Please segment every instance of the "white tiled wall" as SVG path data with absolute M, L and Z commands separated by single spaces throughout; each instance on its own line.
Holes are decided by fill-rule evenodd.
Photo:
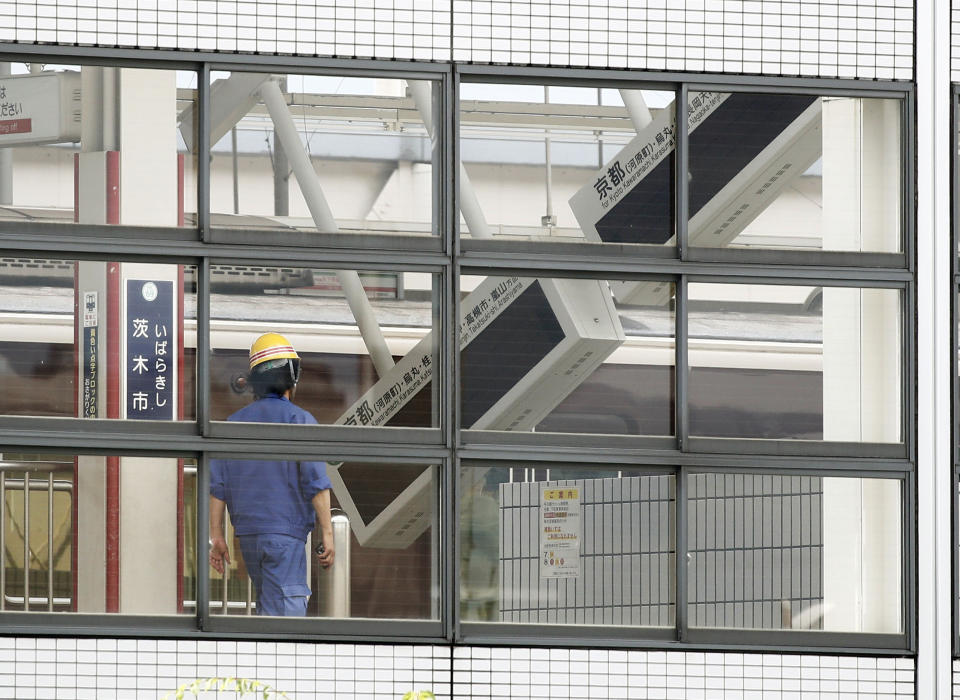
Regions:
M 912 79 L 913 53 L 913 0 L 644 0 L 572 0 L 493 2 L 477 0 L 454 0 L 454 60 L 637 68 L 642 69 Z
M 914 698 L 914 664 L 910 659 L 703 653 L 549 649 L 494 649 L 473 647 L 454 649 L 453 697 L 458 698 L 679 698 L 694 700 L 699 698 L 777 700 L 792 698 L 816 698 L 820 700 Z
M 960 82 L 960 0 L 952 0 L 951 5 L 951 71 L 952 75 L 951 78 L 953 82 Z
M 398 698 L 411 689 L 432 689 L 442 698 L 450 695 L 450 647 L 440 646 L 349 645 L 155 640 L 1 638 L 0 643 L 0 698 L 31 699 L 35 698 L 80 699 L 139 698 L 154 700 L 197 678 L 232 676 L 259 680 L 297 700 L 326 696 L 349 700 L 364 698 Z
M 863 78 L 913 79 L 914 0 L 8 0 L 0 2 L 0 41 L 68 43 L 274 53 L 502 63 Z
M 160 698 L 183 683 L 212 676 L 236 676 L 256 679 L 287 693 L 292 700 L 320 697 L 354 700 L 401 698 L 406 691 L 431 689 L 440 698 L 474 699 L 489 698 L 701 698 L 783 700 L 795 698 L 883 700 L 914 698 L 914 665 L 911 659 L 676 652 L 460 647 L 452 649 L 446 646 L 366 645 L 150 640 L 0 638 L 0 698 L 34 699 L 111 698 Z
M 893 79 L 913 79 L 913 0 L 137 0 L 0 0 L 0 42 L 33 42 L 453 61 Z M 889 699 L 914 697 L 914 665 L 911 659 L 666 652 L 383 645 L 352 645 L 102 639 L 44 639 L 0 637 L 0 698 L 156 698 L 195 678 L 230 675 L 260 679 L 294 698 L 398 698 L 411 689 L 431 689 L 441 698 L 748 698 Z M 953 75 L 960 81 L 960 0 L 953 0 Z M 960 665 L 955 665 L 955 697 L 960 697 Z

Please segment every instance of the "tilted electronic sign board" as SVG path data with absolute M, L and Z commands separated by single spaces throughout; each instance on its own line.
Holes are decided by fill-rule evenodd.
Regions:
M 822 152 L 821 97 L 809 95 L 701 92 L 688 94 L 689 244 L 716 248 L 727 245 L 768 206 L 785 187 L 820 158 Z M 570 205 L 587 240 L 603 242 L 663 245 L 674 242 L 675 111 L 673 105 L 665 109 L 570 199 Z M 624 282 L 611 285 L 619 302 L 638 304 L 663 304 L 669 299 L 670 285 L 666 282 Z
M 463 300 L 460 327 L 461 357 L 461 423 L 474 429 L 507 430 L 530 430 L 604 361 L 625 339 L 608 284 L 604 281 L 489 277 Z M 430 524 L 434 491 L 431 467 L 402 465 L 373 471 L 365 465 L 346 463 L 328 469 L 335 493 L 361 545 L 405 548 L 425 531 Z M 338 420 L 338 424 L 365 425 L 390 425 L 393 420 L 418 406 L 429 406 L 434 374 L 434 337 L 429 333 Z

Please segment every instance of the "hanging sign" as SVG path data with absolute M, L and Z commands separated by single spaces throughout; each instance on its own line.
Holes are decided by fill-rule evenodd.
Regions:
M 63 71 L 0 77 L 0 147 L 31 144 L 74 142 L 80 141 L 81 96 L 79 71 Z
M 372 426 L 383 425 L 394 415 L 418 392 L 433 379 L 434 340 L 430 333 L 399 361 L 387 376 L 383 378 L 337 420 L 337 424 Z M 512 303 L 520 293 L 534 281 L 527 278 L 496 278 L 490 277 L 461 302 L 460 345 L 462 350 Z
M 175 363 L 173 282 L 169 281 L 128 279 L 126 287 L 126 314 L 125 323 L 126 345 L 126 418 L 133 419 L 172 420 L 174 403 L 174 367 Z

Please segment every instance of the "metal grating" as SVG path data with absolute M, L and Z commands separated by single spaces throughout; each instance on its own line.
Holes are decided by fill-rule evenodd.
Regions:
M 500 488 L 501 557 L 500 562 L 500 620 L 507 622 L 528 622 L 665 626 L 673 625 L 675 617 L 675 480 L 672 475 L 616 478 L 566 480 L 504 484 Z M 582 517 L 581 574 L 575 578 L 541 579 L 539 575 L 540 489 L 544 483 L 559 487 L 582 487 Z
M 820 629 L 823 586 L 822 479 L 818 477 L 738 474 L 694 474 L 689 477 L 688 521 L 689 545 L 688 603 L 691 626 L 766 629 Z

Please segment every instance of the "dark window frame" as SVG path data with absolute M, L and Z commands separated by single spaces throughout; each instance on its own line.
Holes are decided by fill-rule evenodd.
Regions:
M 197 152 L 209 153 L 209 77 L 211 69 L 263 70 L 420 78 L 438 81 L 441 140 L 436 171 L 440 201 L 434 203 L 441 240 L 401 239 L 390 252 L 375 251 L 355 240 L 292 241 L 282 257 L 364 267 L 404 266 L 435 271 L 441 275 L 441 428 L 406 439 L 396 432 L 322 430 L 290 441 L 283 430 L 257 432 L 257 445 L 290 455 L 331 454 L 386 460 L 395 457 L 441 464 L 441 526 L 445 534 L 440 543 L 441 620 L 387 624 L 342 619 L 315 631 L 302 625 L 211 629 L 202 615 L 173 623 L 168 618 L 91 615 L 0 614 L 0 626 L 5 634 L 160 636 L 201 639 L 234 638 L 405 641 L 521 645 L 561 643 L 580 646 L 747 650 L 835 651 L 839 648 L 881 655 L 916 651 L 916 436 L 915 123 L 913 83 L 546 68 L 345 59 L 324 59 L 197 52 L 8 44 L 0 59 L 27 62 L 48 57 L 58 62 L 195 71 L 198 76 L 198 108 L 202 119 Z M 460 461 L 519 459 L 569 463 L 649 465 L 677 469 L 769 469 L 771 463 L 809 473 L 887 473 L 904 480 L 904 634 L 893 641 L 862 634 L 817 636 L 762 634 L 732 643 L 694 635 L 659 640 L 633 628 L 621 631 L 499 625 L 481 630 L 459 620 L 456 569 L 457 484 Z M 903 445 L 895 454 L 866 444 L 833 451 L 811 443 L 792 451 L 787 441 L 754 441 L 723 447 L 688 436 L 684 372 L 677 372 L 677 437 L 673 446 L 640 440 L 606 440 L 602 446 L 578 436 L 477 434 L 459 429 L 458 347 L 459 279 L 462 270 L 484 273 L 522 269 L 562 276 L 670 276 L 679 282 L 676 348 L 686 347 L 686 283 L 692 279 L 798 279 L 897 287 L 903 290 Z M 559 245 L 510 247 L 462 245 L 457 232 L 458 84 L 462 81 L 670 88 L 679 96 L 678 119 L 683 124 L 687 90 L 701 88 L 898 98 L 902 103 L 904 252 L 893 255 L 811 253 L 807 251 L 703 256 L 690 249 L 686 238 L 687 178 L 676 178 L 677 256 L 624 256 L 622 250 L 584 252 Z M 254 241 L 229 242 L 209 227 L 209 159 L 199 157 L 197 226 L 175 229 L 35 224 L 0 225 L 0 248 L 19 254 L 101 259 L 107 256 L 146 262 L 182 262 L 198 265 L 198 349 L 210 349 L 209 265 L 219 259 L 268 262 L 278 259 L 277 248 Z M 78 419 L 0 418 L 0 443 L 7 449 L 97 454 L 191 455 L 205 464 L 211 454 L 247 449 L 248 442 L 236 435 L 219 436 L 210 428 L 208 388 L 197 393 L 197 421 L 186 426 L 98 421 L 95 430 Z M 198 553 L 206 543 L 205 499 L 198 499 Z M 685 172 L 687 132 L 681 128 L 677 146 L 677 172 Z M 209 376 L 209 353 L 197 352 L 197 376 Z M 201 485 L 210 475 L 203 465 L 198 471 Z M 955 289 L 960 281 L 954 260 Z M 953 103 L 957 126 L 956 87 Z

